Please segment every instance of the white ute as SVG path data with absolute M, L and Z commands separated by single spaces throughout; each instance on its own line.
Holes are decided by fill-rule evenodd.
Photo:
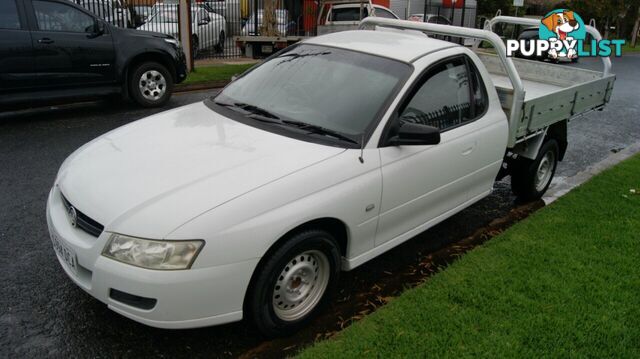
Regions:
M 76 284 L 116 312 L 147 325 L 164 328 L 190 328 L 219 324 L 249 318 L 266 335 L 285 335 L 305 324 L 328 300 L 342 270 L 350 270 L 396 246 L 490 194 L 495 179 L 511 174 L 514 192 L 525 201 L 538 198 L 545 192 L 567 147 L 567 121 L 587 111 L 600 109 L 608 102 L 615 81 L 606 58 L 604 73 L 506 57 L 502 41 L 490 31 L 378 18 L 366 18 L 359 29 L 315 37 L 287 49 L 239 77 L 214 98 L 151 116 L 105 134 L 80 148 L 62 164 L 47 202 L 48 225 L 56 254 L 63 269 Z M 497 54 L 478 54 L 462 46 L 430 38 L 413 30 L 489 41 Z

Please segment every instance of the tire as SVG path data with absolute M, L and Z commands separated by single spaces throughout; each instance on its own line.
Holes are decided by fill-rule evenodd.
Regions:
M 167 69 L 158 63 L 154 62 L 144 62 L 132 70 L 129 80 L 129 92 L 134 101 L 140 105 L 147 108 L 163 106 L 170 98 L 173 88 L 173 78 Z M 152 83 L 144 79 L 153 80 Z
M 217 53 L 222 53 L 224 50 L 224 43 L 226 39 L 225 32 L 223 31 L 221 31 L 219 35 L 218 43 L 215 45 L 214 49 L 216 52 Z
M 261 333 L 268 337 L 284 336 L 293 333 L 308 324 L 321 310 L 327 303 L 334 289 L 340 274 L 340 253 L 334 237 L 323 230 L 306 230 L 294 235 L 272 252 L 256 270 L 245 304 L 247 313 Z
M 559 146 L 555 139 L 549 139 L 540 148 L 537 158 L 533 161 L 528 159 L 521 158 L 514 163 L 514 167 L 511 174 L 511 185 L 512 191 L 516 196 L 519 201 L 527 202 L 539 199 L 542 197 L 550 185 L 556 170 L 559 156 Z
M 199 47 L 199 41 L 198 37 L 194 35 L 193 37 L 192 35 L 191 47 L 192 45 L 192 55 L 193 59 L 196 59 L 199 53 L 200 48 Z

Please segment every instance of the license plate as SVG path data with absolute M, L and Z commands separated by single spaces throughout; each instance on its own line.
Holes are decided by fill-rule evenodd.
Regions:
M 65 263 L 69 266 L 73 272 L 77 272 L 77 264 L 75 252 L 71 249 L 62 243 L 62 242 L 55 234 L 51 234 L 51 238 L 54 249 L 58 256 L 63 259 Z
M 262 45 L 262 52 L 265 53 L 272 53 L 273 51 L 273 46 L 269 45 Z

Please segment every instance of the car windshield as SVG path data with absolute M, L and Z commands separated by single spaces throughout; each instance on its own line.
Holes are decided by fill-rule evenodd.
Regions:
M 327 129 L 359 142 L 364 134 L 375 124 L 375 120 L 389 97 L 396 91 L 411 71 L 411 67 L 407 64 L 394 60 L 348 50 L 302 44 L 267 61 L 227 86 L 214 100 L 217 104 L 226 106 L 239 105 L 244 108 L 259 109 L 262 114 L 285 121 L 293 121 Z

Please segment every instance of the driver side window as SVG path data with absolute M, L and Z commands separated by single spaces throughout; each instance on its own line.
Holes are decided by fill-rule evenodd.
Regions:
M 33 1 L 33 4 L 39 29 L 45 31 L 77 32 L 82 33 L 91 33 L 94 29 L 94 18 L 70 6 L 59 3 L 44 1 Z
M 432 126 L 437 128 L 442 132 L 474 120 L 475 107 L 471 103 L 476 101 L 472 96 L 471 84 L 465 57 L 459 56 L 436 65 L 425 74 L 409 102 L 404 107 L 400 112 L 399 120 L 400 124 L 408 122 Z

